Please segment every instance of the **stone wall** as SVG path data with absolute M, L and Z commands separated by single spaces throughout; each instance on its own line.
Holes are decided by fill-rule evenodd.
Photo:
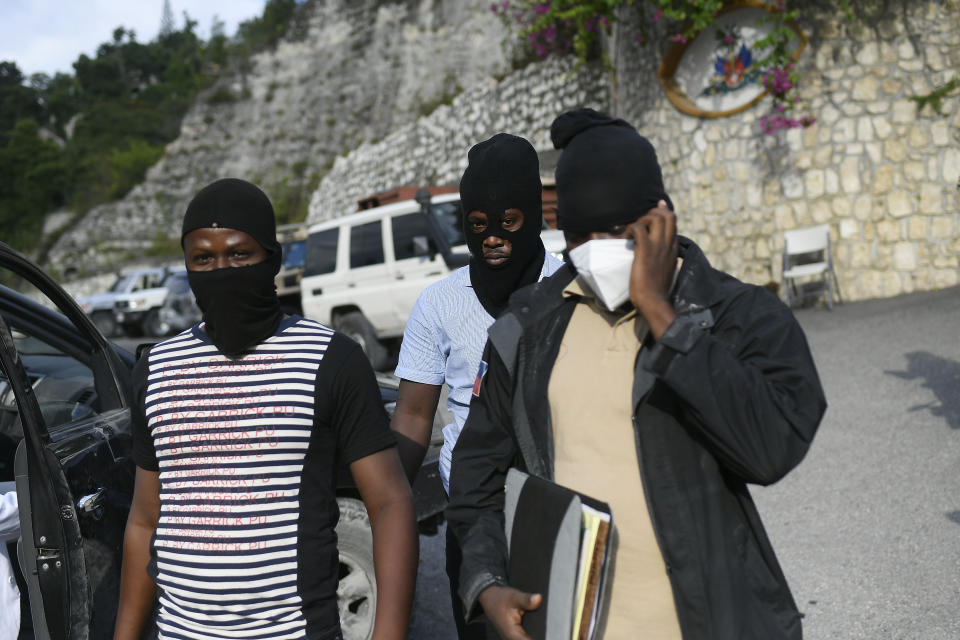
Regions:
M 927 108 L 920 114 L 910 96 L 926 93 L 960 75 L 960 15 L 936 2 L 904 2 L 897 6 L 897 15 L 868 24 L 848 22 L 839 14 L 805 12 L 802 27 L 811 38 L 797 65 L 803 75 L 802 92 L 818 122 L 809 128 L 766 137 L 759 133 L 759 119 L 770 101 L 730 117 L 710 120 L 690 117 L 673 108 L 660 89 L 651 60 L 659 60 L 663 53 L 640 47 L 626 33 L 618 35 L 618 86 L 615 104 L 620 114 L 635 124 L 657 146 L 667 187 L 676 204 L 681 232 L 695 238 L 716 266 L 755 284 L 781 281 L 784 230 L 829 223 L 835 264 L 843 299 L 856 300 L 954 286 L 960 282 L 960 208 L 956 189 L 960 167 L 960 97 L 956 93 L 943 101 L 942 116 Z
M 829 223 L 834 260 L 843 299 L 856 300 L 952 286 L 960 283 L 960 211 L 956 193 L 960 162 L 960 96 L 945 98 L 941 116 L 928 108 L 919 114 L 911 96 L 928 93 L 960 73 L 960 12 L 944 9 L 941 3 L 904 0 L 893 17 L 851 24 L 839 13 L 807 10 L 801 27 L 810 38 L 797 66 L 803 74 L 803 95 L 817 121 L 812 127 L 764 137 L 758 121 L 769 106 L 768 99 L 741 114 L 719 119 L 700 119 L 680 113 L 667 99 L 656 78 L 665 38 L 658 38 L 660 49 L 636 44 L 636 21 L 650 18 L 627 13 L 608 47 L 618 83 L 593 66 L 574 71 L 570 61 L 536 63 L 502 81 L 471 87 L 446 107 L 399 129 L 376 144 L 366 144 L 336 161 L 311 200 L 308 219 L 313 222 L 353 211 L 357 198 L 400 184 L 456 183 L 465 165 L 468 146 L 497 131 L 506 130 L 528 137 L 541 152 L 550 148 L 548 126 L 562 110 L 581 105 L 611 110 L 634 123 L 657 147 L 667 187 L 677 207 L 681 232 L 696 239 L 716 266 L 754 284 L 780 283 L 784 230 Z
M 456 97 L 451 104 L 441 106 L 429 115 L 399 129 L 379 142 L 362 145 L 351 153 L 338 159 L 311 199 L 308 221 L 313 222 L 341 216 L 356 209 L 357 199 L 399 185 L 457 184 L 466 166 L 467 152 L 472 145 L 502 131 L 525 137 L 540 151 L 551 149 L 549 125 L 559 112 L 581 105 L 606 109 L 608 92 L 600 68 L 588 65 L 577 68 L 573 59 L 554 59 L 532 64 L 501 81 L 492 81 L 471 87 Z

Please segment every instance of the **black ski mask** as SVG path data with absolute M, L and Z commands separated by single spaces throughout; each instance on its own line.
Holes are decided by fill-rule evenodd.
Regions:
M 664 188 L 661 170 L 653 145 L 625 121 L 607 116 L 592 109 L 582 108 L 563 113 L 551 124 L 551 139 L 556 149 L 563 149 L 556 168 L 556 179 L 558 206 L 558 225 L 562 230 L 583 233 L 603 230 L 612 226 L 633 223 L 642 215 L 656 206 L 659 200 L 665 200 L 672 211 L 673 206 Z
M 267 257 L 259 263 L 241 267 L 230 267 L 204 271 L 188 271 L 188 279 L 202 313 L 207 334 L 216 347 L 228 357 L 236 358 L 274 333 L 284 315 L 277 297 L 274 279 L 281 266 L 282 253 L 276 235 L 274 210 L 267 196 L 256 186 L 243 180 L 229 178 L 216 181 L 202 189 L 189 204 L 183 220 L 181 240 L 192 231 L 203 228 L 227 228 L 242 231 L 253 237 L 267 251 Z
M 468 164 L 460 183 L 460 193 L 464 214 L 464 230 L 467 244 L 471 254 L 470 267 L 471 283 L 478 298 L 488 313 L 495 318 L 503 311 L 512 293 L 525 285 L 537 282 L 543 265 L 545 252 L 540 236 L 542 224 L 542 191 L 537 153 L 526 139 L 500 132 L 487 140 L 473 146 L 468 153 Z M 502 265 L 489 265 L 483 258 L 483 241 L 490 237 L 498 237 L 512 245 L 510 258 Z M 511 231 L 504 230 L 502 224 L 505 211 L 512 208 L 523 211 L 523 224 L 519 229 Z M 480 233 L 473 233 L 466 217 L 475 210 L 486 214 L 488 222 L 486 229 Z

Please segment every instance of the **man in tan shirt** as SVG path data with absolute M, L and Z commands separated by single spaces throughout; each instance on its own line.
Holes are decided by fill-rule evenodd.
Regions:
M 564 230 L 572 262 L 552 276 L 513 295 L 507 310 L 491 328 L 469 416 L 453 454 L 448 520 L 463 547 L 460 594 L 469 616 L 482 609 L 507 640 L 528 638 L 522 626 L 524 612 L 539 608 L 550 594 L 530 594 L 511 588 L 503 523 L 504 477 L 511 465 L 611 504 L 615 532 L 613 565 L 602 638 L 800 640 L 800 616 L 746 485 L 771 484 L 800 462 L 827 407 L 804 335 L 789 309 L 771 293 L 713 269 L 696 244 L 676 234 L 676 220 L 652 145 L 629 125 L 585 108 L 561 115 L 550 130 L 556 147 L 563 149 L 556 172 L 560 228 Z

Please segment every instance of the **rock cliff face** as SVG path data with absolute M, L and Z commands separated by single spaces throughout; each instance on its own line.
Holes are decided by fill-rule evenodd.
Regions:
M 50 264 L 62 272 L 69 268 L 88 274 L 177 244 L 181 214 L 193 193 L 207 183 L 222 176 L 244 177 L 262 185 L 283 216 L 286 210 L 302 208 L 336 157 L 367 141 L 376 140 L 431 111 L 463 89 L 508 73 L 509 63 L 503 52 L 504 28 L 483 1 L 441 0 L 402 1 L 366 0 L 308 0 L 286 38 L 275 49 L 255 56 L 248 64 L 206 91 L 184 118 L 179 138 L 169 145 L 163 158 L 148 172 L 146 180 L 120 201 L 92 209 L 79 224 L 60 238 L 49 253 Z

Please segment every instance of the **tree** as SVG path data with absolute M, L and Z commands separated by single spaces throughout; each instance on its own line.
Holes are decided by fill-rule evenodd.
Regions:
M 163 38 L 172 34 L 175 29 L 172 10 L 169 0 L 164 0 L 160 27 L 159 32 L 159 37 Z
M 14 61 L 2 61 L 0 65 L 0 144 L 4 143 L 17 121 L 27 118 L 37 121 L 42 120 L 42 110 L 39 103 L 36 89 L 23 85 L 24 77 Z
M 5 241 L 24 252 L 34 248 L 39 240 L 45 214 L 63 203 L 63 190 L 66 183 L 66 174 L 62 152 L 57 145 L 38 136 L 39 126 L 33 120 L 20 120 L 9 133 L 8 141 L 0 150 L 0 225 Z

